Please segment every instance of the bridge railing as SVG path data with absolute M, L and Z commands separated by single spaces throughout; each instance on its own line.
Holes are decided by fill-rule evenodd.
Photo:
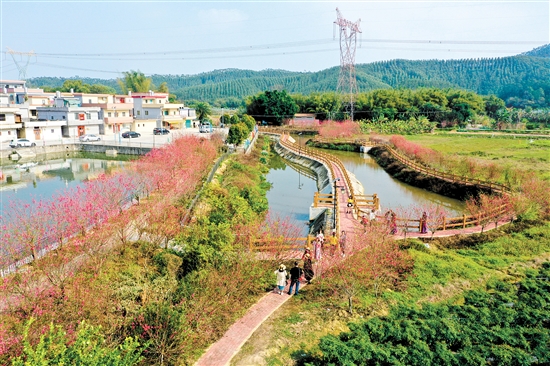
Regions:
M 463 229 L 472 226 L 479 226 L 483 222 L 487 222 L 498 217 L 501 217 L 510 211 L 509 205 L 502 205 L 491 210 L 475 215 L 464 215 L 456 217 L 442 217 L 439 223 L 433 231 L 440 231 L 456 229 Z M 421 219 L 405 218 L 396 217 L 397 227 L 407 231 L 412 230 L 421 230 Z M 375 219 L 379 222 L 384 222 L 385 217 L 380 215 Z
M 386 144 L 386 148 L 395 159 L 414 170 L 434 177 L 454 182 L 466 184 L 474 184 L 492 191 L 502 193 L 510 193 L 511 189 L 509 186 L 498 183 L 479 179 L 456 175 L 455 174 L 443 172 L 430 167 L 425 166 L 414 161 L 400 153 L 395 149 Z
M 250 240 L 249 247 L 250 252 L 265 252 L 296 250 L 302 250 L 307 247 L 311 247 L 311 245 L 315 237 L 311 235 L 304 237 L 298 237 L 288 238 L 281 236 L 270 238 L 255 238 Z
M 352 193 L 353 192 L 353 188 L 347 172 L 343 166 L 339 159 L 330 154 L 319 151 L 313 150 L 309 148 L 301 146 L 296 146 L 288 141 L 288 135 L 283 134 L 279 140 L 282 146 L 300 155 L 307 156 L 324 164 L 329 171 L 332 180 L 336 179 L 336 176 L 333 168 L 333 164 L 337 166 L 342 172 L 345 183 Z M 333 185 L 333 192 L 331 204 L 334 206 L 339 207 L 339 196 L 336 188 L 335 191 Z M 335 213 L 335 229 L 338 234 L 340 231 L 340 223 L 339 210 L 337 209 Z

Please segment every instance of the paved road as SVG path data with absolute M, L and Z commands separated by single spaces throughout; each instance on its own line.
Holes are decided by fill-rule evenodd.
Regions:
M 141 136 L 138 138 L 123 138 L 117 135 L 99 135 L 102 140 L 97 142 L 85 142 L 88 144 L 100 144 L 132 146 L 143 147 L 158 147 L 170 142 L 179 136 L 184 136 L 191 135 L 199 137 L 208 138 L 213 134 L 211 133 L 200 133 L 198 127 L 178 130 L 171 130 L 170 134 L 162 135 L 154 135 L 153 132 L 140 132 Z M 65 144 L 80 143 L 79 139 L 71 138 L 63 138 L 63 139 L 48 141 L 37 141 L 36 146 L 47 146 Z M 9 141 L 0 141 L 0 150 L 10 150 Z M 214 133 L 222 132 L 226 136 L 228 132 L 228 128 L 214 128 Z M 27 148 L 18 148 L 18 150 L 33 149 L 31 146 Z

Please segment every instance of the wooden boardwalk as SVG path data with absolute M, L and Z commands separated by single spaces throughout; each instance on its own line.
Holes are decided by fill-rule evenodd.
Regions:
M 249 309 L 245 315 L 231 326 L 221 339 L 209 347 L 195 365 L 200 366 L 216 366 L 229 365 L 232 359 L 263 322 L 274 312 L 292 297 L 286 294 L 288 286 L 282 296 L 278 295 L 274 290 L 265 295 L 254 305 Z M 338 179 L 336 193 L 333 186 L 333 194 L 337 196 L 337 234 L 344 230 L 348 233 L 348 238 L 363 228 L 358 219 L 358 210 L 351 213 L 346 212 L 348 195 L 354 195 L 353 187 L 349 186 L 349 179 L 343 165 L 336 160 L 322 159 L 330 172 L 333 181 Z M 461 234 L 481 233 L 481 226 L 470 226 L 449 230 L 436 232 L 434 237 L 442 237 Z M 418 232 L 408 232 L 406 237 L 430 238 L 432 234 L 422 234 Z M 494 223 L 486 226 L 485 231 L 494 229 Z M 403 234 L 396 234 L 393 238 L 403 239 Z M 333 207 L 334 201 L 330 201 L 326 207 Z M 318 267 L 314 269 L 317 274 L 322 269 Z M 334 260 L 328 264 L 339 262 Z M 300 289 L 307 285 L 301 284 Z M 299 258 L 301 252 L 297 252 Z M 305 152 L 302 147 L 301 152 Z

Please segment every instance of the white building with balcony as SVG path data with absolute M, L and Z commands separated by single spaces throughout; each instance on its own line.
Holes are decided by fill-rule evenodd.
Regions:
M 9 103 L 9 94 L 5 92 L 5 88 L 4 90 L 0 95 L 0 144 L 9 143 L 12 139 L 16 139 L 19 137 L 17 133 L 18 129 L 22 126 L 22 122 L 16 122 L 16 113 L 20 110 L 13 105 Z
M 57 122 L 61 122 L 61 132 L 63 137 L 73 138 L 77 138 L 82 135 L 87 134 L 100 134 L 100 130 L 104 130 L 103 121 L 99 116 L 100 112 L 100 107 L 83 107 L 79 99 L 72 97 L 61 97 L 59 91 L 54 100 L 53 106 L 47 107 L 37 107 L 38 117 L 36 125 L 32 126 L 33 130 L 40 130 L 41 126 Z
M 103 120 L 103 128 L 100 128 L 100 134 L 103 134 L 107 136 L 116 136 L 121 132 L 127 130 L 131 130 L 134 121 L 133 114 L 133 107 L 134 109 L 133 98 L 129 95 L 94 94 L 82 93 L 75 93 L 74 97 L 80 101 L 82 107 L 99 107 L 100 111 L 99 118 Z
M 131 93 L 134 100 L 134 130 L 139 132 L 150 131 L 156 127 L 163 127 L 169 129 L 180 129 L 190 127 L 191 121 L 195 119 L 195 110 L 185 107 L 180 103 L 170 103 L 168 97 L 168 93 L 159 93 L 151 91 L 147 93 Z

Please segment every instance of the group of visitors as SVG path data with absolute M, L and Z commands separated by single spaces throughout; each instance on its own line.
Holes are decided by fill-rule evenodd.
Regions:
M 322 259 L 324 253 L 329 256 L 334 257 L 338 252 L 341 256 L 345 256 L 346 252 L 347 235 L 345 230 L 342 230 L 339 239 L 335 230 L 333 230 L 331 234 L 332 235 L 325 239 L 323 232 L 321 230 L 316 237 L 313 242 L 313 258 L 318 261 Z
M 291 295 L 294 288 L 294 294 L 297 295 L 299 294 L 300 281 L 304 275 L 308 284 L 313 277 L 313 268 L 310 260 L 308 261 L 304 261 L 304 269 L 300 268 L 298 261 L 294 262 L 294 267 L 291 268 L 289 272 L 286 271 L 286 267 L 283 263 L 279 267 L 275 272 L 277 279 L 277 293 L 281 296 L 286 286 L 290 280 L 290 285 L 287 294 Z
M 394 211 L 390 209 L 384 215 L 389 233 L 393 235 L 397 233 L 398 229 L 397 223 L 397 219 L 396 215 Z M 426 212 L 424 211 L 419 221 L 419 230 L 422 235 L 428 233 L 428 217 Z
M 367 230 L 367 226 L 372 226 L 376 219 L 376 214 L 375 209 L 371 209 L 368 213 L 363 213 L 362 217 L 361 218 L 361 224 L 362 224 L 365 231 Z
M 281 264 L 278 269 L 274 272 L 277 277 L 277 293 L 282 295 L 286 285 L 290 284 L 287 294 L 291 296 L 293 289 L 296 296 L 299 293 L 300 281 L 309 284 L 314 277 L 313 260 L 320 261 L 325 251 L 333 258 L 338 252 L 343 258 L 346 254 L 347 235 L 345 230 L 342 230 L 340 237 L 338 238 L 334 230 L 330 237 L 326 240 L 322 231 L 316 236 L 313 242 L 313 252 L 310 247 L 306 247 L 302 256 L 303 268 L 299 268 L 299 261 L 294 262 L 294 266 L 288 272 L 285 265 Z

